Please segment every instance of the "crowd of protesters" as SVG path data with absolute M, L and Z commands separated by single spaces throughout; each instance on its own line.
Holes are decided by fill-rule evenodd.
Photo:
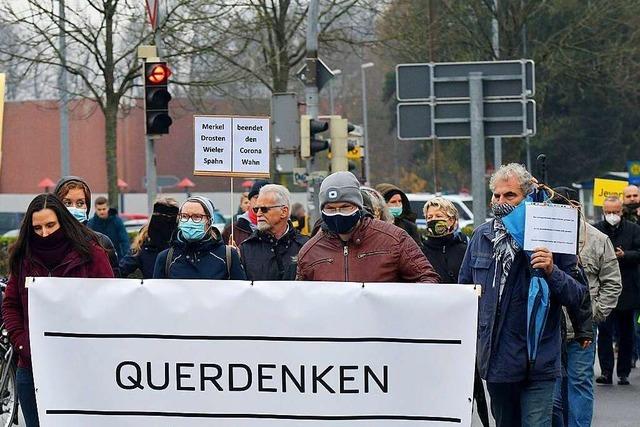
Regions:
M 521 164 L 500 166 L 490 179 L 492 219 L 478 227 L 470 238 L 460 232 L 458 211 L 447 198 L 434 197 L 422 207 L 427 229 L 420 231 L 405 192 L 391 183 L 364 188 L 351 172 L 336 172 L 323 180 L 319 194 L 321 218 L 311 225 L 302 204 L 294 204 L 286 187 L 259 180 L 242 198 L 237 215 L 221 234 L 213 224 L 215 205 L 203 196 L 188 197 L 181 205 L 169 197 L 156 200 L 151 217 L 130 245 L 123 224 L 104 196 L 95 199 L 96 214 L 90 220 L 91 190 L 81 177 L 63 177 L 52 194 L 40 194 L 30 203 L 18 237 L 9 254 L 10 276 L 1 310 L 10 339 L 19 354 L 18 395 L 27 426 L 38 426 L 29 344 L 26 277 L 126 277 L 138 270 L 144 279 L 278 280 L 481 284 L 479 303 L 476 370 L 473 396 L 481 423 L 488 427 L 490 411 L 497 426 L 590 426 L 593 412 L 596 345 L 601 371 L 595 383 L 613 384 L 614 371 L 619 385 L 628 385 L 630 369 L 634 368 L 640 352 L 637 319 L 640 306 L 640 192 L 636 186 L 626 187 L 623 198 L 608 197 L 603 204 L 603 220 L 593 226 L 581 220 L 577 255 L 555 254 L 543 246 L 524 252 L 522 237 L 508 226 L 517 218 L 523 218 L 525 201 L 568 204 L 580 209 L 573 190 L 565 187 L 553 190 L 537 182 Z M 546 297 L 546 304 L 539 304 L 533 314 L 529 304 L 533 289 Z M 490 399 L 485 398 L 485 383 Z

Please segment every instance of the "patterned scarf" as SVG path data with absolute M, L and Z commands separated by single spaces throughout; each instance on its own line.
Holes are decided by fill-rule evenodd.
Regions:
M 492 240 L 496 265 L 492 287 L 496 286 L 496 279 L 499 275 L 499 289 L 498 302 L 500 302 L 505 284 L 517 252 L 521 250 L 518 244 L 515 240 L 507 231 L 502 220 L 502 218 L 513 211 L 515 207 L 508 204 L 493 204 L 491 207 L 495 217 L 493 226 L 496 237 Z M 500 265 L 501 270 L 497 269 Z

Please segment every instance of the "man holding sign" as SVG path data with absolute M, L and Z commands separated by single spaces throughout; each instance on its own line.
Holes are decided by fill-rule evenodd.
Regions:
M 554 254 L 545 247 L 537 247 L 529 253 L 523 251 L 523 238 L 504 226 L 506 222 L 523 213 L 525 199 L 537 191 L 532 176 L 521 164 L 509 164 L 499 168 L 491 178 L 490 187 L 493 194 L 491 208 L 495 218 L 476 229 L 470 242 L 459 276 L 459 283 L 479 284 L 483 287 L 480 300 L 477 354 L 477 362 L 480 374 L 486 380 L 491 399 L 491 408 L 498 427 L 528 425 L 551 426 L 554 383 L 561 373 L 560 346 L 561 306 L 579 307 L 587 287 L 577 280 L 577 259 L 575 255 Z M 531 291 L 535 285 L 542 290 L 531 303 Z

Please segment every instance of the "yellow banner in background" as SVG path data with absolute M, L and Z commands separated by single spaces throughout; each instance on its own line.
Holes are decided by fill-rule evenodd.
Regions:
M 594 185 L 593 202 L 594 206 L 603 206 L 604 201 L 607 197 L 612 196 L 618 197 L 621 201 L 623 198 L 623 191 L 626 186 L 628 186 L 628 181 L 614 180 L 602 179 L 596 178 L 594 181 Z
M 2 166 L 2 147 L 3 125 L 4 102 L 5 90 L 5 73 L 0 73 L 0 171 Z

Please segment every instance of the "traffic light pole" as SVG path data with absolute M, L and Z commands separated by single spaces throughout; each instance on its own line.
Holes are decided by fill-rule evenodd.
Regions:
M 153 211 L 153 206 L 157 197 L 157 172 L 156 167 L 155 144 L 154 136 L 148 134 L 145 139 L 146 178 L 147 202 L 148 212 L 150 216 Z M 154 39 L 156 47 L 156 54 L 159 58 L 162 45 L 162 40 L 159 28 L 162 23 L 161 7 L 157 7 L 156 15 L 156 19 L 154 31 Z
M 318 54 L 318 34 L 317 34 L 319 6 L 318 0 L 310 0 L 308 16 L 306 45 L 307 53 L 306 59 L 307 71 L 305 90 L 306 112 L 313 119 L 317 119 L 319 113 L 318 108 L 317 64 Z M 308 179 L 307 184 L 307 196 L 309 216 L 312 224 L 320 217 L 319 204 L 319 189 L 321 181 L 311 176 L 312 168 L 312 163 L 311 159 L 306 159 L 306 170 Z

